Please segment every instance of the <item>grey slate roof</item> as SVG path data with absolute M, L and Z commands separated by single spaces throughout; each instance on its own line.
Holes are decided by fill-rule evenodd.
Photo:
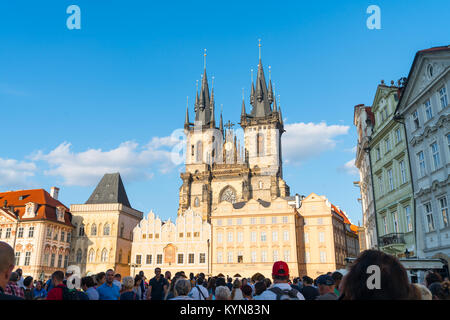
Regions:
M 120 203 L 130 208 L 131 208 L 121 177 L 119 173 L 113 173 L 111 174 L 105 174 L 93 192 L 90 197 L 86 202 L 86 204 L 93 204 L 116 203 Z

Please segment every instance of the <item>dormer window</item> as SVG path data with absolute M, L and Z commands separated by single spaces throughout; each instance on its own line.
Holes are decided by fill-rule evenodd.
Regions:
M 23 217 L 24 218 L 34 218 L 36 215 L 37 208 L 37 204 L 32 202 L 28 202 L 30 203 L 27 203 L 25 209 L 25 213 Z
M 58 206 L 56 209 L 56 214 L 57 220 L 61 222 L 65 222 L 64 217 L 65 212 L 65 208 L 61 206 Z

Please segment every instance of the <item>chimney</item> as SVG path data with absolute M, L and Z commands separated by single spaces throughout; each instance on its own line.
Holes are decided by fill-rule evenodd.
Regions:
M 57 187 L 51 187 L 50 193 L 51 197 L 55 199 L 56 200 L 58 200 L 59 190 L 61 190 Z

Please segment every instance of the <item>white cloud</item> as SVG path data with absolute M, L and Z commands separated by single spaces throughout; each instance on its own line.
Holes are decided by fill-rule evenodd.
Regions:
M 157 170 L 165 174 L 177 165 L 171 161 L 171 151 L 162 148 L 172 146 L 175 142 L 169 137 L 155 137 L 148 144 L 141 147 L 135 142 L 129 141 L 121 143 L 118 147 L 110 150 L 94 149 L 90 149 L 80 152 L 76 152 L 72 151 L 72 145 L 67 142 L 62 143 L 53 150 L 46 154 L 40 151 L 31 158 L 36 161 L 44 161 L 48 163 L 50 169 L 43 171 L 46 175 L 62 177 L 64 185 L 72 185 L 85 186 L 94 185 L 105 173 L 120 172 L 122 176 L 129 181 L 134 180 L 151 179 Z
M 335 148 L 337 142 L 336 137 L 342 135 L 346 135 L 349 130 L 349 126 L 341 125 L 327 125 L 326 122 L 317 123 L 313 123 L 299 123 L 287 124 L 285 127 L 286 132 L 284 133 L 282 141 L 284 162 L 291 164 L 299 164 L 306 160 L 315 157 L 328 150 Z
M 0 158 L 0 186 L 14 189 L 25 186 L 32 186 L 31 178 L 35 175 L 36 165 L 32 162 L 26 162 L 20 161 L 13 159 L 4 159 Z
M 359 176 L 359 171 L 357 167 L 355 165 L 355 158 L 351 160 L 347 162 L 342 166 L 339 168 L 340 170 L 345 172 L 351 175 Z

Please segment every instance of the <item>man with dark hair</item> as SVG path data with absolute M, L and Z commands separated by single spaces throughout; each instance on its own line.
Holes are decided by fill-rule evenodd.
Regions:
M 229 277 L 227 279 L 227 284 L 226 284 L 227 286 L 230 290 L 231 291 L 233 287 L 232 283 L 232 279 L 233 278 Z
M 337 300 L 338 296 L 334 293 L 334 281 L 332 277 L 327 274 L 318 277 L 317 280 L 318 288 L 320 296 L 317 297 L 316 300 Z
M 120 291 L 122 287 L 121 278 L 121 274 L 117 274 L 119 273 L 115 274 L 114 277 L 113 284 L 117 286 L 119 289 Z
M 203 286 L 204 280 L 204 276 L 199 275 L 196 281 L 196 285 L 192 288 L 188 295 L 190 297 L 194 300 L 207 300 L 209 296 L 209 293 L 207 289 Z
M 155 267 L 155 277 L 152 278 L 149 282 L 149 284 L 147 292 L 147 300 L 163 300 L 167 292 L 169 284 L 168 280 L 161 276 L 161 269 L 157 267 L 156 269 Z
M 81 279 L 81 287 L 83 290 L 87 295 L 90 301 L 91 300 L 99 300 L 99 295 L 96 289 L 95 288 L 95 284 L 91 276 L 86 276 Z
M 34 296 L 33 291 L 33 277 L 29 276 L 28 276 L 24 279 L 23 283 L 25 288 L 24 291 L 24 298 L 27 300 L 33 300 Z
M 113 284 L 114 274 L 114 270 L 110 269 L 108 269 L 106 273 L 106 282 L 96 289 L 99 295 L 99 300 L 119 300 L 120 294 L 120 288 Z
M 64 290 L 66 287 L 63 283 L 64 277 L 64 273 L 61 271 L 56 271 L 52 274 L 51 279 L 53 286 L 53 288 L 49 291 L 46 299 L 49 300 L 63 300 L 63 296 Z
M 13 249 L 8 243 L 0 241 L 0 300 L 22 300 L 22 298 L 11 295 L 5 294 L 5 288 L 7 285 L 13 270 L 15 258 Z
M 282 261 L 278 261 L 273 264 L 272 273 L 273 285 L 262 293 L 262 294 L 256 297 L 255 296 L 255 300 L 305 300 L 304 296 L 298 291 L 292 288 L 289 283 L 289 268 L 286 262 Z
M 319 297 L 319 294 L 318 289 L 312 286 L 313 282 L 313 279 L 307 276 L 304 276 L 303 279 L 303 286 L 300 292 L 302 293 L 305 298 L 305 300 L 315 300 L 318 295 Z
M 332 276 L 331 276 L 334 282 L 334 293 L 335 293 L 338 298 L 340 294 L 339 290 L 339 286 L 341 282 L 343 277 L 342 273 L 336 271 L 334 272 L 333 272 Z

